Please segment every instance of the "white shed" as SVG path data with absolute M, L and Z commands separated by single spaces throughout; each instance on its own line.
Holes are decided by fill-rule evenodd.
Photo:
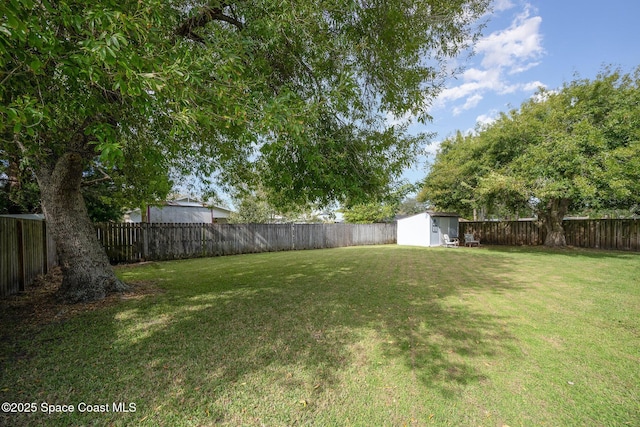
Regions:
M 425 246 L 439 246 L 443 245 L 444 239 L 444 234 L 448 234 L 450 238 L 458 237 L 458 229 L 459 215 L 455 213 L 439 212 L 429 211 L 401 219 L 397 220 L 397 245 Z

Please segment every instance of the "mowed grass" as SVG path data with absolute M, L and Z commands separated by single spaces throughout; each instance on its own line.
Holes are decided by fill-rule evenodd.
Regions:
M 640 256 L 636 254 L 574 250 L 554 251 L 520 248 L 414 248 L 386 246 L 259 254 L 169 262 L 118 268 L 119 275 L 128 283 L 153 283 L 160 292 L 80 314 L 62 322 L 54 322 L 12 344 L 12 355 L 6 355 L 0 379 L 0 401 L 38 403 L 38 414 L 0 414 L 5 425 L 93 425 L 204 426 L 212 425 L 319 426 L 640 426 Z M 44 415 L 41 403 L 75 405 L 75 412 Z M 106 413 L 79 412 L 78 403 L 109 406 Z M 135 403 L 135 412 L 113 413 L 113 402 Z

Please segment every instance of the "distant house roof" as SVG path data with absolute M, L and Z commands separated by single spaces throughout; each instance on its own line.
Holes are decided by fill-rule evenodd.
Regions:
M 171 200 L 169 201 L 165 201 L 162 205 L 169 206 L 190 207 L 204 207 L 204 204 L 199 202 L 191 201 Z
M 211 222 L 226 221 L 233 212 L 233 211 L 227 208 L 213 205 L 208 205 L 194 199 L 187 197 L 155 203 L 146 207 L 146 220 L 149 222 L 187 222 L 185 223 L 203 222 L 207 223 Z M 124 218 L 125 222 L 142 222 L 143 216 L 139 207 L 125 213 Z
M 37 220 L 45 220 L 45 218 L 43 214 L 2 214 L 0 217 L 4 217 L 20 219 Z
M 224 211 L 229 213 L 234 212 L 227 208 L 222 207 L 215 205 L 208 205 L 197 200 L 192 198 L 184 197 L 185 198 L 180 198 L 172 200 L 165 201 L 164 204 L 166 206 L 189 207 L 205 207 L 210 209 L 214 209 L 220 211 Z

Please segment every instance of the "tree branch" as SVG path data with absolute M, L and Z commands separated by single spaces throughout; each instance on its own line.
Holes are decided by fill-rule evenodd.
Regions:
M 95 168 L 97 169 L 102 173 L 103 177 L 94 179 L 89 181 L 83 181 L 81 185 L 84 186 L 89 186 L 94 184 L 97 183 L 110 180 L 113 180 L 113 178 L 107 174 L 104 170 L 100 168 Z
M 223 8 L 227 5 L 223 5 L 220 7 L 209 7 L 205 8 L 198 14 L 186 20 L 176 31 L 177 34 L 203 44 L 205 43 L 205 39 L 193 31 L 196 29 L 204 27 L 210 22 L 215 21 L 221 21 L 226 22 L 234 26 L 240 30 L 244 29 L 244 24 L 236 19 L 223 13 Z
M 304 70 L 315 85 L 317 92 L 319 98 L 322 98 L 323 92 L 321 84 L 317 77 L 309 65 L 305 62 L 303 58 L 297 55 L 293 55 L 294 59 Z M 295 52 L 294 46 L 294 42 L 283 32 L 282 33 L 290 52 Z

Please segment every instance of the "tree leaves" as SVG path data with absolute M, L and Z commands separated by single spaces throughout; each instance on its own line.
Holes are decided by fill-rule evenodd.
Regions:
M 504 206 L 512 213 L 523 212 L 528 205 L 542 216 L 551 202 L 565 199 L 570 202 L 569 209 L 575 213 L 596 213 L 610 208 L 627 209 L 640 204 L 640 155 L 639 146 L 640 124 L 638 108 L 640 101 L 640 68 L 633 74 L 624 75 L 618 70 L 605 69 L 595 80 L 578 79 L 566 84 L 558 91 L 543 91 L 516 110 L 501 115 L 496 122 L 480 130 L 477 134 L 464 137 L 460 135 L 444 143 L 431 172 L 426 180 L 423 195 L 444 208 L 464 206 L 466 200 L 472 200 L 476 208 Z
M 10 0 L 2 8 L 0 27 L 1 78 L 4 84 L 0 88 L 3 147 L 19 139 L 21 153 L 44 165 L 71 149 L 81 151 L 88 166 L 97 161 L 117 174 L 130 145 L 157 145 L 166 158 L 155 167 L 200 174 L 215 173 L 229 186 L 246 185 L 250 178 L 265 185 L 280 203 L 300 203 L 363 199 L 384 192 L 404 167 L 412 163 L 425 137 L 407 137 L 405 128 L 389 128 L 385 119 L 388 110 L 397 116 L 410 113 L 426 118 L 426 108 L 447 72 L 441 61 L 455 55 L 477 36 L 476 20 L 488 8 L 487 0 L 458 0 L 450 2 L 355 2 L 340 0 L 279 2 L 263 0 L 247 2 L 117 1 L 82 2 L 75 0 L 58 3 Z

